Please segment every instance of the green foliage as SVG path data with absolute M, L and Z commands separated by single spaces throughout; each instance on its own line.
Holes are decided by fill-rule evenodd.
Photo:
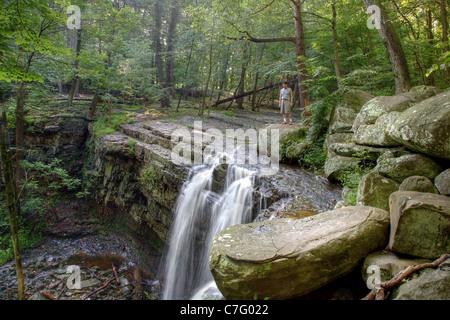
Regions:
M 229 110 L 226 110 L 222 111 L 222 114 L 227 115 L 225 116 L 236 117 L 236 115 L 233 111 Z
M 108 115 L 104 115 L 97 120 L 94 125 L 94 137 L 98 137 L 116 132 L 119 130 L 120 126 L 126 124 L 129 117 L 129 114 L 125 112 L 119 112 L 115 113 L 111 113 L 111 120 Z
M 151 166 L 148 167 L 142 170 L 140 179 L 144 186 L 151 189 L 152 187 L 158 185 L 156 184 L 160 183 L 161 179 L 162 176 L 159 168 Z
M 135 151 L 136 141 L 130 138 L 129 137 L 128 141 L 130 145 L 129 150 L 128 148 L 128 152 L 130 155 L 134 155 L 135 153 Z

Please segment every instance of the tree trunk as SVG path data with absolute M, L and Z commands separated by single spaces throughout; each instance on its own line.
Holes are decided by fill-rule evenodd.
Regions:
M 248 58 L 247 51 L 247 47 L 244 43 L 244 47 L 242 55 L 243 55 L 243 62 L 241 68 L 240 80 L 237 93 L 238 96 L 242 95 L 245 91 L 245 79 L 247 70 Z M 237 104 L 239 109 L 243 109 L 243 105 L 244 99 L 240 98 L 235 100 Z
M 0 148 L 1 160 L 3 167 L 3 175 L 5 182 L 5 189 L 6 203 L 8 211 L 11 236 L 13 248 L 16 273 L 18 284 L 18 300 L 25 300 L 25 281 L 23 272 L 18 230 L 17 219 L 19 215 L 20 208 L 18 204 L 16 184 L 14 173 L 13 155 L 8 151 L 7 147 L 9 144 L 7 141 L 9 138 L 7 126 L 6 111 L 5 108 L 2 113 L 2 120 L 0 126 Z
M 174 39 L 177 25 L 178 21 L 178 14 L 179 10 L 178 5 L 178 0 L 172 0 L 172 5 L 171 18 L 168 31 L 167 49 L 166 68 L 166 82 L 165 87 L 170 89 L 171 94 L 174 98 L 175 93 L 174 86 Z
M 256 91 L 258 86 L 259 74 L 260 73 L 256 72 L 254 86 L 254 92 L 252 96 L 251 106 L 252 110 L 252 111 L 256 111 L 257 107 L 256 105 L 257 99 L 257 93 Z
M 440 0 L 439 4 L 440 4 L 441 19 L 442 27 L 442 41 L 445 45 L 443 49 L 444 53 L 448 52 L 450 49 L 449 50 L 448 35 L 448 29 L 447 8 L 447 0 Z M 445 69 L 445 73 L 446 83 L 450 83 L 450 68 L 447 64 L 447 66 Z
M 75 47 L 76 54 L 75 67 L 74 65 L 75 70 L 75 74 L 76 73 L 71 85 L 71 89 L 69 93 L 68 100 L 68 107 L 72 106 L 74 96 L 75 96 L 77 85 L 77 83 L 79 87 L 79 77 L 78 73 L 79 67 L 79 62 L 78 58 L 80 54 L 81 48 L 81 41 L 82 31 L 83 30 L 79 29 L 76 34 L 77 34 L 76 49 Z
M 182 82 L 186 82 L 189 71 L 189 69 L 191 62 L 193 51 L 194 46 L 194 42 L 193 40 L 190 49 L 189 55 L 184 76 L 184 81 Z M 176 113 L 177 111 L 178 113 L 181 102 L 182 97 L 185 95 L 185 87 L 186 86 L 182 85 L 182 90 L 181 90 L 178 102 L 176 109 Z
M 433 60 L 434 53 L 433 46 L 434 43 L 433 26 L 432 12 L 428 7 L 427 11 L 427 37 L 429 41 L 429 46 L 432 51 L 433 54 L 428 54 L 429 58 L 428 57 L 427 67 L 429 70 L 432 66 L 434 61 Z M 428 78 L 427 81 L 428 85 L 433 86 L 435 85 L 435 80 L 434 73 L 431 73 Z
M 160 84 L 163 91 L 162 96 L 160 100 L 161 106 L 163 108 L 170 108 L 170 101 L 165 90 L 164 72 L 163 68 L 162 49 L 161 33 L 162 29 L 162 0 L 156 0 L 154 6 L 154 19 L 155 23 L 154 28 L 154 34 L 155 56 L 155 62 L 157 70 L 157 75 L 158 83 Z
M 210 42 L 209 49 L 209 66 L 208 77 L 206 83 L 204 92 L 203 96 L 203 100 L 199 111 L 199 116 L 203 116 L 205 108 L 206 108 L 206 98 L 209 87 L 210 80 L 211 80 L 213 64 L 213 41 L 211 38 Z
M 379 0 L 363 0 L 367 8 L 373 5 L 380 7 L 380 28 L 378 31 L 388 52 L 395 76 L 396 91 L 397 95 L 404 92 L 408 92 L 411 87 L 411 80 L 406 57 L 400 40 L 384 9 L 381 5 Z
M 307 91 L 308 89 L 305 83 L 308 79 L 308 75 L 306 65 L 306 52 L 304 38 L 304 32 L 302 16 L 301 9 L 301 4 L 300 0 L 291 0 L 294 6 L 295 33 L 295 42 L 297 61 L 297 66 L 299 74 L 299 95 L 301 108 L 309 107 L 309 95 Z
M 335 72 L 338 86 L 340 86 L 341 78 L 341 72 L 339 54 L 339 46 L 337 28 L 336 23 L 337 17 L 336 6 L 334 1 L 333 0 L 331 4 L 332 10 L 332 30 L 333 34 L 334 50 L 334 58 Z
M 24 109 L 25 101 L 25 83 L 20 81 L 17 93 L 16 107 L 15 114 L 16 121 L 15 136 L 15 145 L 16 149 L 15 153 L 16 171 L 15 180 L 16 178 L 18 184 L 25 176 L 24 171 L 20 163 L 24 158 L 24 119 L 25 113 Z

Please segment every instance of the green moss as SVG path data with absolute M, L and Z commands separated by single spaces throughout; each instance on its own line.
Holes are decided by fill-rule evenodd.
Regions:
M 130 145 L 129 150 L 128 148 L 128 152 L 130 155 L 134 155 L 135 153 L 135 151 L 136 141 L 130 138 L 129 137 L 128 141 Z
M 125 112 L 119 112 L 111 114 L 111 122 L 109 122 L 109 116 L 107 115 L 103 116 L 96 121 L 94 125 L 94 135 L 97 137 L 113 133 L 119 131 L 121 125 L 126 124 L 128 119 L 130 115 Z

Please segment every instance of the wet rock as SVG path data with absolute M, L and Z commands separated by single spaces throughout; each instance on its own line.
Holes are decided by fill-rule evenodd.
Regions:
M 211 252 L 210 266 L 219 289 L 227 299 L 253 299 L 255 295 L 259 298 L 284 299 L 303 295 L 327 284 L 359 267 L 365 256 L 374 251 L 382 249 L 388 241 L 389 225 L 389 214 L 381 209 L 369 207 L 350 207 L 328 212 L 300 220 L 282 219 L 230 227 L 219 233 L 214 239 Z
M 434 259 L 445 253 L 450 252 L 450 197 L 428 193 L 423 193 L 407 191 L 399 191 L 392 194 L 390 198 L 390 212 L 391 228 L 389 246 L 391 251 L 428 259 Z
M 374 173 L 369 173 L 362 178 L 358 187 L 357 200 L 358 205 L 373 206 L 384 210 L 389 211 L 389 197 L 393 192 L 398 191 L 399 185 L 398 183 L 392 180 Z
M 423 176 L 433 180 L 442 170 L 442 167 L 437 162 L 426 156 L 418 154 L 409 154 L 411 155 L 406 155 L 396 158 L 379 158 L 378 163 L 374 171 L 379 174 L 387 177 L 400 183 L 407 178 L 413 176 Z
M 435 185 L 437 189 L 438 189 L 440 194 L 448 196 L 450 196 L 450 169 L 447 169 L 438 175 L 435 180 Z
M 387 127 L 388 134 L 394 139 L 411 150 L 439 158 L 450 160 L 450 132 L 449 128 L 450 118 L 450 91 L 447 91 L 420 103 L 400 114 L 392 124 Z
M 438 191 L 433 184 L 430 179 L 427 178 L 422 176 L 413 176 L 406 178 L 401 184 L 398 191 L 410 191 L 425 192 L 438 194 Z

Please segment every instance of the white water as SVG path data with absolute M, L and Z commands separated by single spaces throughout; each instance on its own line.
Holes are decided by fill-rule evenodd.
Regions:
M 170 234 L 170 243 L 164 273 L 165 284 L 162 297 L 164 300 L 187 299 L 220 298 L 221 295 L 215 284 L 209 268 L 209 256 L 212 240 L 217 233 L 229 226 L 250 222 L 252 213 L 252 197 L 255 172 L 235 165 L 229 165 L 223 193 L 218 195 L 211 191 L 214 171 L 220 163 L 220 159 L 223 155 L 207 157 L 204 165 L 196 167 L 191 171 L 190 178 L 185 184 L 176 205 L 174 220 Z

